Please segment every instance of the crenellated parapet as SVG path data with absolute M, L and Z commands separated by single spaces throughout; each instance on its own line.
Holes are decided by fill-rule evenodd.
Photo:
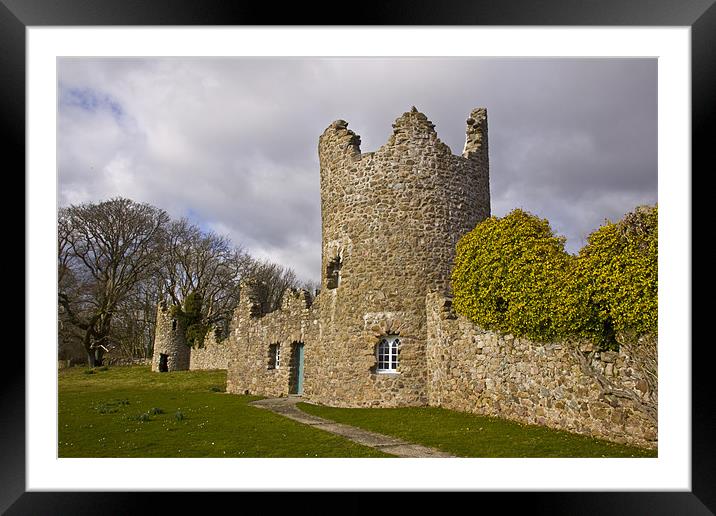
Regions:
M 319 138 L 319 154 L 323 153 L 329 158 L 328 154 L 336 157 L 340 161 L 347 157 L 355 159 L 360 159 L 361 152 L 360 147 L 361 141 L 360 136 L 348 128 L 348 123 L 344 120 L 336 120 L 330 124 Z
M 281 310 L 296 311 L 310 308 L 313 303 L 313 299 L 310 293 L 304 289 L 290 289 L 283 295 Z
M 435 129 L 435 124 L 430 121 L 425 114 L 419 112 L 414 105 L 410 111 L 403 113 L 392 125 L 393 131 L 386 145 L 388 147 L 397 147 L 398 149 L 402 146 L 429 145 L 434 147 L 438 151 L 447 154 L 451 153 L 450 148 L 440 140 Z

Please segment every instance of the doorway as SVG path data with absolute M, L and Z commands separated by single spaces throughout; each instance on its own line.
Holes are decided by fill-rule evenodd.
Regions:
M 159 367 L 159 372 L 168 372 L 168 355 L 163 353 L 160 354 Z
M 293 342 L 291 345 L 291 359 L 289 381 L 289 393 L 299 395 L 303 394 L 304 352 L 304 342 Z

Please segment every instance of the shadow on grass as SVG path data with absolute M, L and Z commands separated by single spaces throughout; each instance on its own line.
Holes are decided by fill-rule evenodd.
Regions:
M 498 418 L 482 416 L 433 407 L 387 408 L 335 408 L 299 402 L 298 407 L 306 413 L 380 433 L 397 437 L 415 443 L 440 449 L 461 457 L 511 457 L 515 458 L 544 457 L 657 457 L 657 451 L 618 444 L 585 436 L 534 425 L 529 425 Z

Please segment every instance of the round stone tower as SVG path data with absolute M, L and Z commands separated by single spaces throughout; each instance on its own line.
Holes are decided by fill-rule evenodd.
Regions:
M 390 406 L 423 405 L 427 403 L 426 330 L 425 296 L 431 291 L 447 292 L 457 240 L 490 214 L 489 178 L 486 109 L 475 109 L 467 120 L 467 135 L 463 155 L 454 155 L 448 146 L 440 141 L 432 123 L 414 108 L 396 120 L 389 141 L 374 153 L 360 153 L 360 139 L 343 120 L 333 122 L 319 139 L 319 150 L 322 215 L 322 280 L 320 300 L 320 335 L 318 349 L 307 350 L 305 395 L 318 402 L 342 406 Z
M 159 372 L 167 372 L 189 370 L 191 349 L 186 342 L 185 331 L 181 328 L 178 320 L 172 317 L 171 313 L 166 303 L 162 302 L 158 304 L 155 330 L 154 347 L 152 363 L 152 371 Z

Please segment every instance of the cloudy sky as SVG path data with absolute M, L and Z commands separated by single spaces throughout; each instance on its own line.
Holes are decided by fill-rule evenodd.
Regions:
M 458 155 L 463 149 L 466 118 L 473 107 L 488 107 L 492 212 L 499 217 L 518 207 L 548 219 L 556 233 L 567 236 L 567 250 L 575 252 L 584 245 L 586 236 L 608 219 L 615 220 L 638 205 L 657 201 L 657 61 L 653 59 L 311 58 L 77 59 L 58 61 L 58 134 L 59 202 L 61 206 L 122 196 L 161 207 L 175 217 L 185 216 L 202 227 L 228 236 L 252 255 L 292 267 L 303 280 L 319 280 L 321 245 L 318 137 L 333 120 L 342 118 L 361 136 L 363 152 L 374 151 L 388 139 L 393 121 L 414 105 L 435 123 L 439 136 Z

